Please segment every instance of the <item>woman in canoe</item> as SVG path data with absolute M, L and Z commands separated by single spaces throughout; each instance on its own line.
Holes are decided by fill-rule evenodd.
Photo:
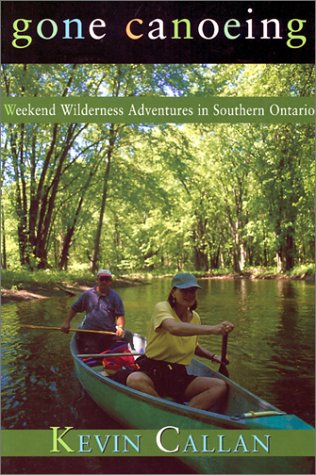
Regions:
M 201 409 L 218 410 L 226 398 L 227 387 L 226 382 L 218 378 L 200 377 L 187 374 L 185 366 L 190 364 L 194 355 L 218 361 L 217 357 L 199 345 L 197 340 L 199 335 L 223 335 L 233 331 L 234 325 L 227 321 L 214 325 L 201 325 L 199 314 L 195 311 L 197 307 L 196 294 L 199 286 L 194 275 L 187 273 L 179 273 L 172 279 L 172 287 L 167 301 L 156 304 L 150 325 L 145 354 L 136 360 L 140 369 L 130 374 L 127 379 L 128 386 L 156 397 L 171 397 L 178 402 L 183 402 L 187 401 L 190 406 Z

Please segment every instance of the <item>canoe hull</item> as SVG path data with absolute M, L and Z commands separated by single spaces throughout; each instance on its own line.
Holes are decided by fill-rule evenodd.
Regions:
M 265 428 L 262 421 L 270 418 L 261 418 L 259 425 L 250 421 L 240 420 L 222 415 L 196 410 L 183 405 L 146 395 L 118 383 L 101 374 L 83 363 L 76 355 L 76 350 L 73 341 L 72 348 L 76 374 L 82 386 L 99 407 L 120 423 L 124 427 L 142 429 L 159 429 L 170 425 L 191 431 L 198 430 L 214 430 L 260 428 Z M 182 462 L 192 467 L 197 473 L 218 474 L 276 474 L 313 473 L 313 459 L 305 457 L 217 457 L 208 456 L 188 457 L 179 457 Z M 287 424 L 292 428 L 293 422 L 301 421 L 303 425 L 300 429 L 311 428 L 295 416 L 279 416 L 285 421 L 289 418 Z M 268 427 L 272 430 L 279 427 Z M 263 408 L 268 403 L 263 402 Z M 279 417 L 275 415 L 272 420 Z

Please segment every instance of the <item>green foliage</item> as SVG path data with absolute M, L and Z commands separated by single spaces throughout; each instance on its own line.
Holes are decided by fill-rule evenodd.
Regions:
M 293 268 L 289 274 L 292 276 L 306 277 L 307 276 L 311 277 L 315 277 L 315 264 L 313 263 L 308 263 L 310 264 L 305 264 L 296 266 Z
M 314 261 L 314 127 L 310 125 L 284 124 L 224 124 L 154 125 L 96 124 L 11 125 L 3 127 L 3 147 L 1 172 L 4 194 L 2 213 L 2 262 L 10 271 L 24 265 L 27 269 L 46 268 L 40 279 L 55 278 L 55 269 L 68 269 L 71 273 L 88 274 L 92 264 L 110 268 L 117 274 L 143 272 L 152 275 L 190 269 L 204 273 L 241 272 L 251 268 L 287 271 Z M 4 65 L 2 72 L 3 93 L 10 96 L 137 96 L 180 96 L 192 94 L 203 96 L 309 96 L 314 94 L 314 68 L 309 65 L 168 65 Z
M 16 269 L 14 270 L 2 270 L 1 277 L 2 287 L 7 289 L 16 290 L 24 289 L 27 284 L 34 285 L 34 284 L 52 288 L 56 282 L 61 283 L 66 283 L 70 284 L 84 281 L 94 283 L 94 278 L 90 272 L 73 272 L 69 273 L 67 272 L 48 269 L 31 272 L 27 269 Z

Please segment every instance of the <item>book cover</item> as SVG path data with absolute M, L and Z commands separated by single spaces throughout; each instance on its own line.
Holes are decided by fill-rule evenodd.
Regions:
M 314 166 L 315 2 L 179 1 L 1 1 L 2 66 L 1 259 L 4 281 L 10 280 L 11 289 L 4 289 L 2 345 L 2 473 L 39 473 L 144 473 L 314 473 Z M 203 323 L 213 325 L 227 318 L 236 325 L 228 343 L 230 401 L 226 413 L 209 415 L 169 401 L 147 399 L 140 394 L 127 393 L 124 384 L 105 385 L 92 368 L 85 369 L 73 360 L 69 345 L 71 337 L 58 331 L 78 291 L 67 284 L 68 274 L 76 274 L 82 291 L 94 283 L 79 276 L 94 275 L 100 267 L 109 267 L 117 277 L 114 286 L 125 301 L 127 329 L 144 336 L 154 304 L 168 295 L 171 276 L 179 270 L 196 273 L 201 285 L 198 310 Z M 218 355 L 223 349 L 222 338 L 202 336 L 201 343 Z M 50 291 L 34 295 L 34 275 L 39 275 Z M 24 300 L 10 301 L 13 292 Z M 38 329 L 22 328 L 31 323 Z M 219 365 L 207 363 L 217 372 Z

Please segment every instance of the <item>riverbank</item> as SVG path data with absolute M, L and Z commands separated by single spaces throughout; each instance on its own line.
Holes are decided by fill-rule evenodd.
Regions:
M 3 304 L 16 301 L 37 300 L 51 298 L 51 297 L 73 296 L 77 295 L 94 286 L 94 281 L 92 278 L 91 281 L 81 282 L 71 284 L 62 282 L 48 283 L 44 284 L 35 282 L 31 284 L 29 283 L 19 284 L 25 288 L 21 289 L 10 289 L 3 287 L 1 290 L 1 302 Z M 135 281 L 127 279 L 118 279 L 112 286 L 114 289 L 120 287 L 140 285 L 145 282 Z
M 2 271 L 1 280 L 1 304 L 17 301 L 38 300 L 54 297 L 73 296 L 78 295 L 84 291 L 94 286 L 95 280 L 93 276 L 89 274 L 73 274 L 64 272 L 50 271 L 38 271 L 32 272 L 21 270 L 23 271 Z M 144 279 L 135 276 L 131 277 L 125 276 L 114 279 L 112 287 L 115 288 L 140 285 L 144 285 Z
M 89 275 L 79 275 L 61 272 L 47 271 L 28 272 L 26 271 L 2 271 L 1 301 L 3 304 L 18 301 L 36 300 L 62 296 L 75 296 L 86 290 L 94 285 L 94 278 Z M 196 274 L 199 279 L 231 279 L 236 280 L 247 279 L 251 280 L 260 279 L 287 280 L 302 280 L 313 283 L 315 278 L 314 268 L 310 266 L 304 269 L 300 268 L 290 274 L 277 273 L 272 270 L 260 269 L 256 269 L 238 274 L 226 272 L 208 273 L 197 272 Z M 151 279 L 171 277 L 172 274 L 165 274 L 157 276 L 150 274 L 134 274 L 116 278 L 113 283 L 113 288 L 141 285 L 148 283 Z

